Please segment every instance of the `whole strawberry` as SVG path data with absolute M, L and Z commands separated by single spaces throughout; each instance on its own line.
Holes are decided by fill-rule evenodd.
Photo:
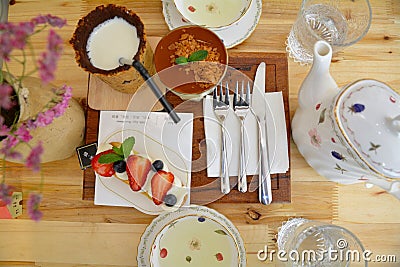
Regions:
M 106 155 L 115 154 L 113 150 L 111 149 L 110 149 L 97 154 L 97 155 L 94 156 L 91 162 L 91 165 L 94 171 L 98 174 L 105 177 L 110 177 L 115 174 L 115 171 L 113 167 L 113 163 L 100 163 L 99 160 L 103 155 Z

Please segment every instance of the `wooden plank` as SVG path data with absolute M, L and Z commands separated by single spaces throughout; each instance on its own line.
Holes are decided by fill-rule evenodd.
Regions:
M 145 225 L 133 224 L 120 224 L 69 222 L 45 222 L 37 223 L 26 220 L 0 220 L 0 236 L 9 242 L 0 242 L 0 258 L 2 261 L 28 263 L 47 263 L 47 266 L 66 266 L 78 266 L 81 264 L 86 264 L 90 266 L 136 266 L 137 248 L 140 238 L 146 227 Z M 262 225 L 257 226 L 249 225 L 244 225 L 238 227 L 244 242 L 247 254 L 254 255 L 258 250 L 263 248 L 268 238 L 268 225 Z
M 215 201 L 218 203 L 258 203 L 258 191 L 248 192 L 244 194 L 232 189 L 230 194 L 223 196 L 220 191 L 220 182 L 218 178 L 208 178 L 206 171 L 207 162 L 206 157 L 205 136 L 203 118 L 203 110 L 202 102 L 188 101 L 183 101 L 178 97 L 170 92 L 167 92 L 167 98 L 176 108 L 176 112 L 194 112 L 194 120 L 192 167 L 191 202 L 194 204 L 207 204 Z M 287 67 L 287 61 L 286 54 L 278 53 L 250 53 L 230 53 L 229 58 L 229 65 L 239 70 L 253 80 L 258 64 L 265 60 L 267 67 L 267 75 L 266 92 L 282 92 L 285 111 L 287 131 L 288 150 L 290 153 L 290 123 Z M 290 168 L 285 174 L 273 174 L 271 178 L 274 203 L 285 202 L 290 202 Z M 97 142 L 98 112 L 88 107 L 86 135 L 86 143 Z M 84 171 L 83 194 L 83 199 L 91 201 L 94 197 L 94 187 L 95 177 L 92 169 L 88 169 Z M 231 184 L 235 184 L 238 177 L 231 177 Z M 98 90 L 90 86 L 89 91 L 93 89 Z M 253 179 L 253 182 L 257 183 L 257 179 Z M 249 181 L 253 178 L 249 176 Z
M 66 222 L 45 222 L 37 223 L 25 220 L 0 220 L 0 235 L 5 242 L 0 242 L 0 259 L 3 261 L 16 261 L 39 262 L 62 263 L 77 264 L 77 263 L 109 265 L 136 265 L 137 245 L 146 225 L 112 224 L 76 223 Z
M 0 242 L 0 258 L 2 262 L 0 266 L 84 266 L 136 266 L 137 244 L 146 226 L 135 224 L 120 224 L 69 222 L 45 222 L 37 223 L 26 220 L 0 220 L 0 235 L 9 242 Z M 375 224 L 363 225 L 350 223 L 340 225 L 358 235 L 363 244 L 370 244 L 364 247 L 372 252 L 371 259 L 378 255 L 395 256 L 398 262 L 400 251 L 398 236 L 400 229 L 398 224 Z M 239 225 L 238 229 L 244 241 L 248 266 L 264 266 L 269 263 L 261 261 L 257 258 L 258 251 L 264 249 L 266 245 L 269 250 L 276 249 L 275 238 L 276 226 L 268 224 L 260 225 Z M 396 266 L 394 262 L 385 264 L 381 263 L 372 266 Z M 276 253 L 271 264 L 278 264 Z M 380 235 L 387 235 L 391 238 L 380 239 Z M 371 227 L 376 230 L 371 232 Z
M 399 201 L 391 195 L 382 189 L 376 186 L 372 188 L 366 188 L 364 184 L 360 183 L 361 184 L 347 185 L 338 185 L 338 196 L 337 211 L 334 213 L 337 214 L 336 220 L 344 222 L 363 223 L 382 223 L 387 224 L 400 222 L 400 208 Z M 363 209 L 356 209 L 353 207 L 366 207 Z M 358 193 L 357 197 L 354 196 Z

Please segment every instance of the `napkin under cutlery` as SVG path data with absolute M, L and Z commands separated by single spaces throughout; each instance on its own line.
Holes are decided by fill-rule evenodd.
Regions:
M 289 162 L 286 123 L 282 92 L 265 93 L 266 100 L 268 104 L 266 108 L 267 120 L 267 132 L 269 159 L 271 167 L 271 174 L 278 173 L 285 173 L 289 167 Z M 221 152 L 220 147 L 220 128 L 221 126 L 214 114 L 212 104 L 212 96 L 207 96 L 203 102 L 204 125 L 207 149 L 207 173 L 208 177 L 218 177 L 220 173 L 220 158 Z M 231 108 L 225 122 L 225 127 L 227 135 L 227 146 L 229 170 L 229 176 L 238 176 L 240 133 L 240 122 Z M 258 174 L 258 162 L 259 158 L 258 149 L 258 133 L 257 122 L 254 114 L 250 112 L 245 120 L 245 135 L 246 161 L 246 171 L 247 175 L 254 175 Z

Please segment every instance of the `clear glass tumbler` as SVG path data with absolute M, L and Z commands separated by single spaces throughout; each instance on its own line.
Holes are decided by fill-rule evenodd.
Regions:
M 351 45 L 362 39 L 368 31 L 371 23 L 372 15 L 370 4 L 368 0 L 303 0 L 296 20 L 287 38 L 286 47 L 290 57 L 296 62 L 303 64 L 308 64 L 312 62 L 313 55 L 312 50 L 316 41 L 321 40 L 327 41 L 332 47 L 334 53 L 340 51 L 346 47 Z
M 277 242 L 279 250 L 280 260 L 287 266 L 327 267 L 360 266 L 368 266 L 367 261 L 369 255 L 358 238 L 348 230 L 339 226 L 321 222 L 313 221 L 301 218 L 296 218 L 288 221 L 279 229 Z

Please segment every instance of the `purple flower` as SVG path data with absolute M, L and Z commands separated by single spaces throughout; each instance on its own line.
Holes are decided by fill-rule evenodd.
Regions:
M 39 66 L 38 70 L 40 77 L 44 83 L 48 83 L 54 79 L 54 72 L 56 68 L 56 60 L 57 60 L 52 54 L 47 51 L 41 54 L 41 58 L 38 61 Z
M 42 200 L 42 195 L 40 194 L 34 193 L 30 193 L 29 198 L 27 204 L 27 208 L 28 214 L 31 219 L 35 221 L 40 221 L 43 215 L 43 213 L 39 210 L 40 204 Z
M 14 135 L 10 134 L 8 134 L 6 139 L 2 141 L 3 147 L 3 149 L 9 150 L 16 146 L 19 142 L 19 141 Z M 4 154 L 6 154 L 5 152 Z
M 59 103 L 55 106 L 53 108 L 55 118 L 60 117 L 65 111 L 68 106 L 68 102 L 65 102 L 63 101 Z
M 64 99 L 65 99 L 69 100 L 72 96 L 72 88 L 70 86 L 64 85 L 63 86 L 61 89 L 61 90 L 63 93 Z
M 49 15 L 35 17 L 31 21 L 27 22 L 23 22 L 16 24 L 8 22 L 4 23 L 0 23 L 0 57 L 8 61 L 10 54 L 14 48 L 20 49 L 24 49 L 27 43 L 29 38 L 34 32 L 35 26 L 42 24 L 48 24 L 54 27 L 62 28 L 66 24 L 66 20 L 49 14 Z
M 6 84 L 0 84 L 0 107 L 4 109 L 10 109 L 13 105 L 14 104 L 11 100 L 11 98 L 10 98 L 13 91 L 12 87 L 10 85 Z
M 25 77 L 26 73 L 32 74 L 37 72 L 43 83 L 47 83 L 54 79 L 54 74 L 60 57 L 63 51 L 63 42 L 60 36 L 56 32 L 54 28 L 49 29 L 46 44 L 46 49 L 42 54 L 38 54 L 38 61 L 31 65 L 26 56 L 30 55 L 34 56 L 34 51 L 23 51 L 28 48 L 33 49 L 30 43 L 31 37 L 41 32 L 50 27 L 56 27 L 60 28 L 66 25 L 66 20 L 49 14 L 49 15 L 40 15 L 26 22 L 16 23 L 0 23 L 0 57 L 4 60 L 4 64 L 8 70 L 8 65 L 11 60 L 22 65 L 22 75 L 12 75 L 16 77 L 20 76 L 21 82 Z M 57 91 L 55 97 L 45 105 L 44 111 L 26 120 L 21 125 L 15 123 L 11 126 L 4 125 L 5 119 L 0 113 L 0 136 L 4 137 L 0 144 L 0 154 L 2 154 L 4 159 L 23 159 L 23 155 L 16 151 L 16 147 L 22 143 L 32 148 L 29 154 L 25 159 L 25 165 L 35 171 L 40 171 L 41 157 L 44 150 L 41 141 L 33 147 L 29 142 L 33 139 L 30 130 L 51 124 L 55 118 L 61 116 L 68 107 L 69 101 L 72 96 L 70 87 L 65 85 Z M 27 205 L 29 215 L 33 220 L 37 221 L 41 219 L 43 215 L 39 208 L 42 199 L 42 195 L 37 193 L 32 193 L 29 197 Z M 0 84 L 0 108 L 7 110 L 17 103 L 12 99 L 13 87 L 4 82 L 4 84 Z M 10 202 L 11 188 L 0 181 L 0 205 Z
M 62 47 L 63 41 L 61 37 L 52 29 L 49 30 L 48 38 L 47 49 L 58 56 L 60 56 L 62 51 Z
M 11 43 L 13 47 L 19 49 L 23 49 L 26 45 L 28 37 L 33 33 L 34 29 L 34 24 L 30 22 L 22 22 L 17 25 L 13 25 Z
M 33 171 L 38 171 L 40 170 L 40 166 L 41 160 L 40 158 L 43 152 L 43 147 L 41 142 L 39 142 L 39 143 L 36 147 L 32 148 L 31 152 L 30 153 L 26 159 L 26 163 L 25 165 L 30 168 L 32 168 Z
M 14 189 L 14 188 L 10 186 L 5 184 L 6 183 L 0 183 L 0 206 L 4 205 L 8 205 L 11 204 L 12 200 L 12 193 Z
M 60 117 L 65 111 L 68 106 L 70 100 L 72 96 L 72 88 L 68 86 L 65 85 L 59 89 L 55 90 L 56 95 L 61 95 L 61 98 L 56 105 L 44 112 L 39 113 L 35 119 L 33 120 L 28 120 L 26 123 L 27 128 L 30 129 L 34 129 L 38 127 L 43 127 L 48 125 L 52 123 L 54 119 L 55 118 Z
M 66 20 L 50 14 L 46 15 L 41 15 L 34 18 L 30 21 L 36 25 L 41 24 L 45 24 L 47 23 L 54 27 L 57 27 L 62 28 L 65 24 L 66 26 Z
M 4 23 L 0 24 L 0 56 L 9 62 L 9 56 L 11 52 L 14 48 L 23 49 L 26 45 L 29 36 L 33 33 L 34 29 L 34 24 L 30 22 L 23 22 L 18 24 L 8 23 Z
M 43 82 L 47 83 L 54 79 L 54 73 L 56 69 L 58 61 L 61 55 L 62 51 L 62 38 L 51 29 L 48 36 L 47 51 L 43 52 L 40 59 L 38 60 L 39 70 L 39 74 Z
M 0 34 L 0 57 L 4 59 L 6 61 L 10 61 L 9 56 L 13 48 L 11 41 L 10 33 L 6 32 L 4 32 Z
M 14 136 L 10 133 L 8 133 L 6 134 L 7 138 L 2 141 L 3 146 L 0 150 L 0 154 L 3 154 L 5 159 L 6 158 L 17 159 L 21 159 L 22 157 L 22 155 L 20 153 L 13 150 L 14 147 L 19 144 L 19 140 Z
M 32 138 L 28 129 L 26 125 L 24 124 L 22 124 L 14 133 L 18 138 L 19 139 L 24 142 L 29 142 Z
M 52 110 L 48 110 L 46 111 L 38 114 L 38 115 L 35 121 L 35 126 L 40 127 L 46 126 L 50 124 L 53 121 L 54 117 L 54 113 Z
M 54 112 L 54 114 L 56 118 L 61 116 L 64 113 L 68 106 L 70 100 L 72 96 L 72 88 L 68 86 L 65 85 L 55 93 L 60 94 L 61 92 L 62 99 L 59 103 L 52 108 Z

